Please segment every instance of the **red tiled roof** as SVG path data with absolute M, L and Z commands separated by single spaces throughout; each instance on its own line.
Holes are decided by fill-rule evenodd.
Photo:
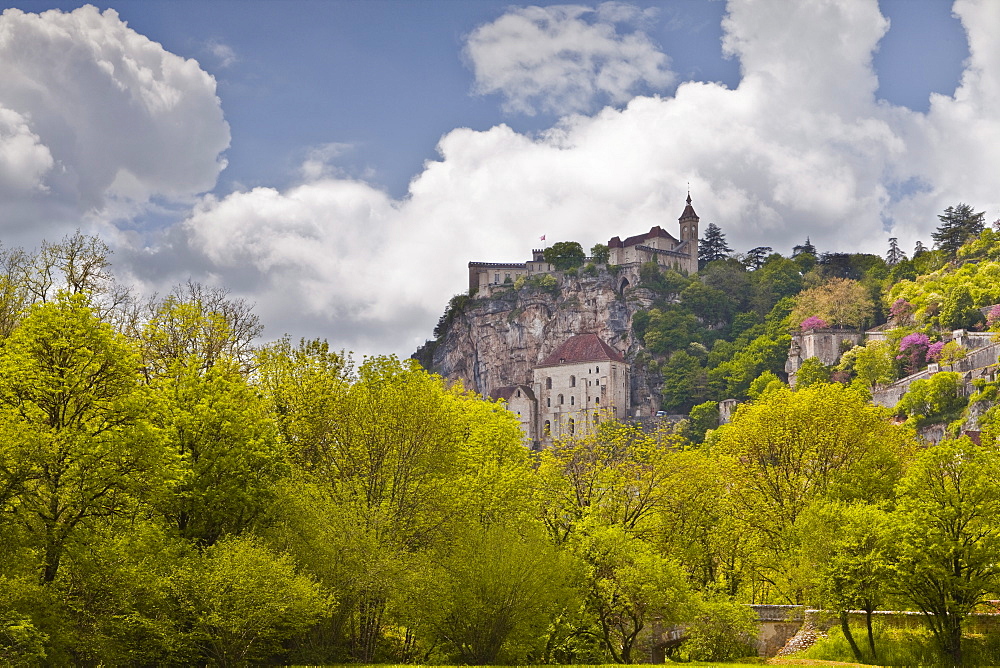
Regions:
M 610 240 L 608 244 L 609 248 L 621 248 L 636 245 L 657 237 L 671 239 L 676 244 L 678 240 L 659 226 L 654 226 L 646 233 L 629 237 L 623 243 L 617 236 Z
M 624 362 L 623 356 L 603 341 L 595 333 L 587 333 L 574 336 L 564 342 L 540 363 L 537 367 L 556 366 L 562 364 L 572 364 L 585 362 L 608 361 Z

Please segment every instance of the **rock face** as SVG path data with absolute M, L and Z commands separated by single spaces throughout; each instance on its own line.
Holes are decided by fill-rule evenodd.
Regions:
M 577 334 L 593 332 L 613 348 L 621 352 L 632 367 L 631 417 L 639 407 L 642 417 L 659 408 L 660 377 L 647 372 L 641 362 L 642 343 L 633 334 L 631 324 L 634 312 L 651 307 L 652 295 L 643 288 L 621 287 L 637 282 L 624 271 L 611 272 L 602 267 L 592 276 L 581 270 L 577 276 L 560 272 L 551 275 L 558 284 L 549 289 L 528 282 L 518 289 L 511 287 L 481 298 L 472 298 L 453 318 L 437 342 L 430 342 L 414 355 L 426 368 L 447 378 L 462 381 L 467 388 L 486 395 L 495 388 L 521 383 L 531 384 L 532 368 L 564 341 Z

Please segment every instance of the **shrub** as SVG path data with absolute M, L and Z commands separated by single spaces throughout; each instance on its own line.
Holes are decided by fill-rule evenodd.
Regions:
M 688 637 L 684 644 L 684 648 L 690 660 L 703 661 L 728 661 L 736 658 L 757 655 L 756 640 L 759 630 L 759 625 L 754 610 L 748 606 L 726 601 L 707 603 L 701 614 L 697 615 L 688 627 Z

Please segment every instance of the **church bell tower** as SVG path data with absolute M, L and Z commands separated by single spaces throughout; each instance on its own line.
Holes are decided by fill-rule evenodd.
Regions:
M 700 219 L 693 208 L 690 193 L 688 190 L 685 209 L 679 219 L 680 235 L 681 242 L 688 242 L 687 250 L 693 261 L 692 267 L 688 270 L 691 274 L 698 270 L 698 246 L 699 224 Z

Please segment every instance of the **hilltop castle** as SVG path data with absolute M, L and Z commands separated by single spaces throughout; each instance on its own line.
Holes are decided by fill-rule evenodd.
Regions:
M 639 413 L 630 404 L 630 368 L 622 351 L 616 350 L 594 333 L 577 333 L 558 345 L 555 350 L 531 368 L 531 380 L 522 384 L 488 388 L 484 393 L 495 399 L 502 398 L 517 416 L 526 438 L 534 448 L 550 445 L 553 439 L 587 435 L 594 432 L 601 419 L 625 419 Z M 629 237 L 624 240 L 617 236 L 608 241 L 608 264 L 617 267 L 616 291 L 620 296 L 628 286 L 638 284 L 642 265 L 652 262 L 664 269 L 670 268 L 688 274 L 697 272 L 699 221 L 688 194 L 685 207 L 679 219 L 679 240 L 659 226 L 652 227 L 649 232 Z M 557 271 L 544 258 L 544 251 L 535 249 L 531 260 L 524 263 L 469 262 L 469 293 L 488 298 L 494 290 L 510 288 L 517 279 L 546 275 Z
M 690 192 L 686 200 L 686 206 L 678 220 L 680 240 L 659 226 L 654 226 L 646 233 L 629 237 L 622 241 L 617 235 L 608 241 L 609 255 L 608 264 L 624 269 L 622 289 L 635 282 L 641 265 L 652 261 L 664 268 L 671 268 L 688 274 L 695 273 L 698 268 L 698 248 L 699 218 L 692 206 Z M 529 277 L 555 272 L 554 266 L 544 260 L 544 250 L 534 249 L 532 260 L 522 263 L 469 262 L 469 292 L 488 296 L 494 287 L 512 283 L 522 276 Z

